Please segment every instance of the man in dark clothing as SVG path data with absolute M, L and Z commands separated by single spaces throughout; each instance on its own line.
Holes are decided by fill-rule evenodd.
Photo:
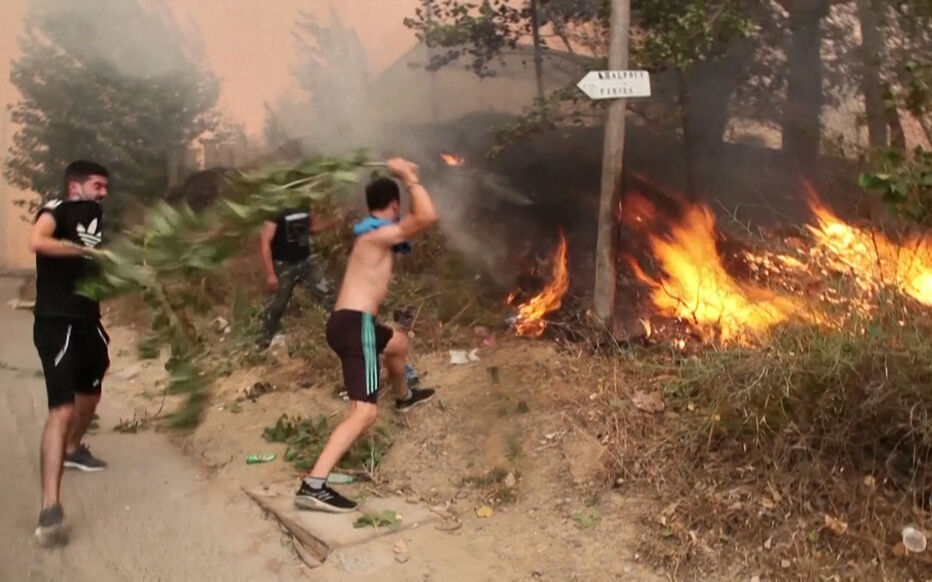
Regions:
M 273 296 L 267 307 L 263 317 L 263 330 L 259 345 L 267 348 L 278 329 L 280 320 L 286 310 L 295 286 L 299 283 L 305 284 L 313 295 L 328 310 L 332 307 L 334 299 L 332 289 L 319 263 L 319 258 L 311 252 L 310 236 L 331 228 L 337 224 L 338 220 L 320 221 L 305 208 L 293 208 L 285 211 L 266 223 L 260 237 L 260 249 L 268 287 Z
M 100 397 L 103 377 L 109 366 L 108 337 L 100 322 L 100 308 L 97 302 L 76 293 L 76 283 L 94 272 L 95 265 L 89 256 L 102 241 L 102 211 L 100 203 L 107 195 L 108 172 L 104 167 L 89 161 L 75 161 L 67 167 L 64 178 L 65 198 L 48 202 L 38 212 L 30 239 L 30 247 L 36 256 L 37 295 L 35 307 L 34 342 L 39 354 L 46 383 L 49 411 L 41 440 L 42 505 L 36 537 L 44 546 L 63 541 L 63 514 L 60 502 L 60 489 L 63 466 L 88 471 L 102 471 L 107 464 L 92 455 L 82 439 L 93 418 Z

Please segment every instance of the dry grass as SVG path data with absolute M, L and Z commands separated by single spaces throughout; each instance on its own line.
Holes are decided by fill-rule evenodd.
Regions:
M 900 303 L 889 301 L 885 310 L 869 319 L 852 319 L 841 329 L 833 331 L 795 324 L 776 331 L 766 346 L 751 348 L 711 348 L 693 355 L 660 349 L 630 349 L 591 358 L 581 374 L 591 388 L 562 405 L 575 407 L 579 421 L 607 447 L 605 484 L 652 491 L 657 504 L 644 514 L 647 530 L 641 550 L 677 576 L 707 575 L 721 567 L 723 555 L 753 571 L 768 571 L 776 578 L 794 579 L 836 575 L 872 579 L 901 579 L 928 571 L 930 561 L 922 555 L 896 559 L 891 552 L 904 525 L 932 526 L 929 504 L 932 499 L 932 389 L 932 348 L 928 341 L 932 318 Z M 655 415 L 636 409 L 630 400 L 634 390 L 661 392 L 667 408 Z

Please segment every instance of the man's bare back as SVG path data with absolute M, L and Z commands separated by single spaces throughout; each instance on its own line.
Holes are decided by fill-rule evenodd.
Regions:
M 335 306 L 336 310 L 347 309 L 377 315 L 380 306 L 386 296 L 392 275 L 393 259 L 391 248 L 375 240 L 375 232 L 358 237 L 349 256 L 343 281 Z

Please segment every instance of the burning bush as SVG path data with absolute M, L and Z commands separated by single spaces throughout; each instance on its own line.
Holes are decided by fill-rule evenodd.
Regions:
M 624 367 L 629 374 L 616 393 L 596 400 L 604 405 L 583 415 L 591 428 L 601 435 L 610 453 L 612 477 L 622 483 L 642 483 L 658 489 L 664 508 L 649 519 L 659 536 L 652 537 L 645 550 L 674 567 L 687 559 L 697 566 L 731 548 L 747 553 L 747 561 L 779 571 L 792 563 L 794 575 L 817 578 L 828 571 L 865 580 L 894 569 L 918 577 L 921 556 L 889 562 L 902 527 L 921 519 L 930 526 L 928 508 L 932 498 L 932 393 L 932 348 L 928 341 L 932 320 L 928 315 L 904 316 L 904 303 L 890 300 L 869 318 L 852 318 L 840 329 L 828 332 L 803 323 L 776 330 L 768 347 L 761 349 L 734 348 L 704 352 L 690 357 L 644 352 Z M 657 417 L 627 405 L 627 386 L 657 386 L 665 401 L 665 412 Z M 871 572 L 857 571 L 865 567 L 877 568 Z

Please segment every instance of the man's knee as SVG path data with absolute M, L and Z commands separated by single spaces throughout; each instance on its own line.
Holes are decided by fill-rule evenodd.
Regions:
M 369 403 L 363 403 L 361 402 L 356 404 L 354 409 L 352 415 L 359 424 L 367 428 L 371 426 L 376 422 L 378 415 L 378 409 L 377 405 Z
M 69 403 L 53 407 L 49 410 L 48 423 L 55 425 L 62 425 L 66 426 L 71 422 L 74 415 L 74 405 Z

